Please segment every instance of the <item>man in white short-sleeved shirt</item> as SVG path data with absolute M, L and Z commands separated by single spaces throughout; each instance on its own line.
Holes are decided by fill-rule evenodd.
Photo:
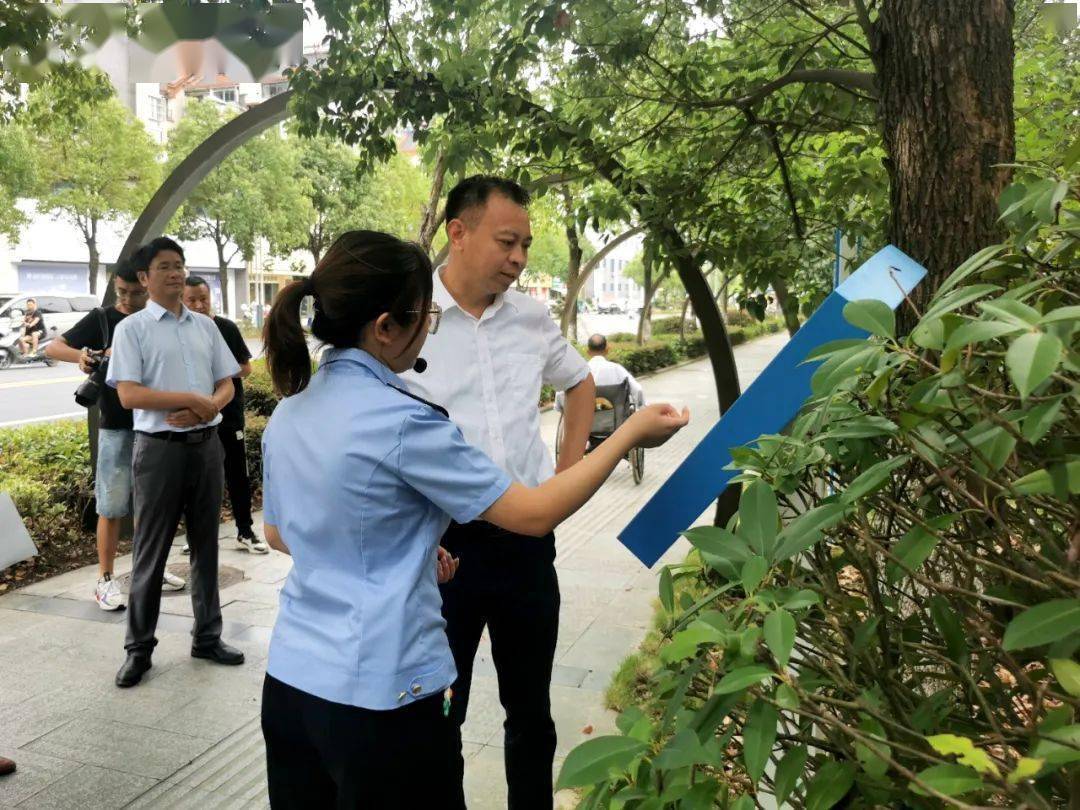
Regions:
M 542 303 L 512 289 L 525 267 L 531 237 L 527 192 L 512 180 L 477 175 L 461 182 L 447 195 L 446 216 L 449 256 L 446 264 L 435 272 L 433 299 L 443 310 L 440 328 L 424 345 L 425 372 L 403 374 L 415 394 L 445 407 L 467 441 L 484 451 L 495 463 L 521 484 L 535 486 L 556 472 L 540 434 L 538 403 L 544 383 L 566 392 L 565 437 L 558 464 L 563 470 L 582 458 L 593 416 L 595 387 L 584 359 L 563 337 Z M 441 542 L 461 563 L 455 579 L 442 586 L 443 612 L 457 671 L 450 711 L 460 749 L 460 726 L 465 720 L 474 659 L 485 625 L 489 632 L 501 701 L 506 713 L 504 749 L 510 808 L 552 807 L 552 761 L 557 743 L 548 696 L 558 629 L 560 597 L 554 566 L 554 535 L 538 538 L 516 536 L 481 520 L 463 525 L 452 523 Z M 446 807 L 463 808 L 463 760 L 458 754 L 456 784 L 451 785 Z

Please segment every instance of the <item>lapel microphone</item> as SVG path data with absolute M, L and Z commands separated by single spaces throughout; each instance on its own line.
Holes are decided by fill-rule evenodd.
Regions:
M 428 365 L 427 361 L 422 358 L 417 358 L 413 366 L 413 371 L 417 373 L 423 373 L 426 369 Z

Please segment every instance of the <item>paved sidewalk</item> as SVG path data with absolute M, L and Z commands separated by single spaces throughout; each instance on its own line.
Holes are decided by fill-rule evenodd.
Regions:
M 258 718 L 261 682 L 280 589 L 291 563 L 284 555 L 253 556 L 234 548 L 235 527 L 223 526 L 221 562 L 224 639 L 246 651 L 247 664 L 234 669 L 190 658 L 191 604 L 187 592 L 164 596 L 153 668 L 140 686 L 126 692 L 113 687 L 113 677 L 123 658 L 123 613 L 102 613 L 90 599 L 97 567 L 74 571 L 0 597 L 0 754 L 17 760 L 18 773 L 0 779 L 0 808 L 230 808 L 267 806 L 263 747 Z M 615 535 L 718 418 L 716 399 L 708 361 L 699 361 L 642 381 L 649 400 L 690 405 L 693 424 L 662 448 L 647 451 L 644 483 L 636 487 L 624 462 L 597 497 L 557 531 L 557 565 L 563 605 L 551 696 L 558 737 L 556 771 L 567 752 L 591 734 L 612 733 L 615 718 L 603 708 L 603 691 L 623 657 L 638 644 L 650 622 L 656 591 L 656 569 L 647 570 L 618 543 Z M 501 726 L 503 718 L 486 636 L 480 647 L 466 726 L 466 790 L 471 810 L 505 808 Z M 775 334 L 735 349 L 744 388 L 763 368 L 787 338 Z M 546 440 L 552 444 L 558 415 L 550 412 L 541 417 Z M 177 543 L 168 565 L 177 574 L 187 571 Z M 667 562 L 686 553 L 682 543 L 669 552 Z M 130 571 L 130 557 L 118 560 L 117 571 Z M 572 796 L 558 796 L 561 805 L 572 806 Z

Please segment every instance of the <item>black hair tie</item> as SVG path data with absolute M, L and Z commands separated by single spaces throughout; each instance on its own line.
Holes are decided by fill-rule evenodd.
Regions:
M 310 276 L 304 279 L 302 288 L 304 296 L 310 296 L 314 297 L 316 294 L 315 286 Z

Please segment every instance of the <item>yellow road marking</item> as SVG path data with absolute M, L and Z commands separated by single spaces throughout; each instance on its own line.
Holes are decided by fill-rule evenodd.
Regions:
M 55 378 L 44 380 L 33 380 L 4 383 L 0 383 L 0 390 L 15 388 L 61 384 L 69 384 L 72 382 L 77 382 L 86 379 L 82 374 L 77 376 Z

